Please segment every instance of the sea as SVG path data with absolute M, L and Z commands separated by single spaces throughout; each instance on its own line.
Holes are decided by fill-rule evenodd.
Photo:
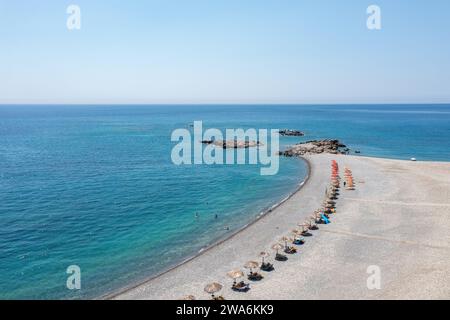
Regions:
M 170 137 L 176 128 L 192 131 L 193 121 L 202 121 L 204 128 L 229 129 L 295 129 L 306 133 L 301 137 L 280 137 L 281 148 L 304 141 L 319 139 L 338 139 L 350 148 L 350 153 L 363 156 L 424 161 L 450 161 L 450 105 L 339 105 L 0 105 L 0 299 L 82 299 L 99 298 L 150 278 L 180 263 L 246 226 L 297 190 L 308 174 L 306 162 L 296 158 L 281 158 L 277 175 L 261 175 L 261 164 L 173 164 L 172 151 L 176 143 Z M 79 271 L 79 290 L 73 287 L 74 265 Z

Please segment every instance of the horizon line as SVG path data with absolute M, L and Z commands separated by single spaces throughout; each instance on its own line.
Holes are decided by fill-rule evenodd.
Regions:
M 233 102 L 227 103 L 209 102 L 204 102 L 198 103 L 194 102 L 178 103 L 171 103 L 165 102 L 159 103 L 155 102 L 147 103 L 85 103 L 0 103 L 0 106 L 108 106 L 161 106 L 191 106 L 195 105 L 212 106 L 237 106 L 241 105 L 248 106 L 265 106 L 263 105 L 272 106 L 276 105 L 285 106 L 314 106 L 337 105 L 450 105 L 450 101 L 446 102 L 359 102 L 352 102 L 348 103 L 344 102 L 316 103 L 307 103 L 303 102 L 295 103 L 284 103 L 268 102 L 264 103 L 252 102 L 253 103 L 245 102 Z

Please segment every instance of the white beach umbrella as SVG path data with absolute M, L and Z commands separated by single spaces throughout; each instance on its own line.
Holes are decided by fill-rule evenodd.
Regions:
M 244 273 L 240 270 L 232 270 L 227 273 L 227 276 L 233 279 L 234 281 L 234 283 L 236 283 L 236 279 L 240 278 L 244 276 Z
M 212 295 L 213 299 L 214 297 L 214 293 L 215 293 L 221 290 L 223 286 L 221 284 L 214 282 L 213 283 L 207 284 L 204 289 L 204 291 Z
M 264 259 L 270 256 L 271 255 L 267 252 L 264 251 L 260 252 L 259 256 L 262 258 L 262 262 L 264 265 Z
M 274 249 L 278 255 L 278 250 L 284 249 L 283 248 L 283 246 L 281 244 L 277 243 L 273 245 L 272 247 L 273 251 Z
M 289 247 L 288 246 L 288 242 L 290 242 L 294 240 L 289 237 L 285 236 L 281 238 L 281 242 L 282 240 L 285 244 L 285 248 Z
M 249 261 L 245 263 L 244 267 L 250 270 L 250 273 L 252 273 L 254 269 L 259 267 L 259 263 L 255 261 Z

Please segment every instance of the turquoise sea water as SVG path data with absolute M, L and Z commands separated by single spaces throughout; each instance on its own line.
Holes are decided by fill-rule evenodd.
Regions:
M 275 176 L 260 176 L 258 166 L 239 165 L 191 166 L 176 166 L 171 163 L 170 154 L 174 143 L 169 140 L 175 128 L 187 128 L 194 120 L 202 120 L 206 128 L 287 128 L 305 131 L 306 137 L 282 137 L 282 146 L 317 138 L 338 138 L 354 150 L 360 150 L 362 155 L 406 159 L 450 161 L 450 105 L 288 106 L 201 106 L 0 106 L 0 298 L 71 298 L 92 298 L 145 279 L 196 253 L 202 248 L 224 237 L 253 220 L 258 214 L 295 190 L 306 174 L 306 165 L 298 159 L 280 159 L 280 172 Z M 66 288 L 66 268 L 70 265 L 80 265 L 82 276 L 82 290 L 72 291 Z

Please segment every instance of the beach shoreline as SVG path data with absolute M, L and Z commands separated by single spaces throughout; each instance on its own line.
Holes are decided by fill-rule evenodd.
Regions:
M 102 295 L 96 299 L 110 300 L 114 299 L 122 294 L 134 289 L 166 274 L 180 267 L 194 259 L 195 259 L 217 246 L 231 239 L 238 234 L 245 231 L 249 227 L 256 223 L 272 212 L 277 208 L 296 194 L 306 185 L 310 177 L 311 171 L 311 164 L 309 160 L 304 157 L 296 157 L 307 165 L 306 175 L 304 178 L 290 194 L 259 214 L 250 222 L 244 225 L 240 228 L 215 242 L 203 248 L 193 255 L 188 257 L 180 262 L 168 267 L 167 269 L 142 281 L 136 283 L 119 289 L 113 292 Z
M 261 216 L 226 238 L 210 246 L 196 255 L 148 280 L 101 297 L 105 299 L 178 299 L 191 293 L 198 299 L 207 299 L 208 295 L 202 291 L 207 282 L 217 281 L 225 286 L 222 292 L 226 299 L 293 299 L 400 298 L 450 298 L 450 285 L 438 285 L 436 281 L 450 278 L 443 270 L 450 266 L 450 236 L 445 231 L 449 224 L 445 219 L 450 210 L 450 204 L 445 196 L 450 194 L 450 162 L 416 162 L 356 156 L 328 155 L 303 156 L 308 166 L 308 174 L 303 184 L 288 197 Z M 332 159 L 337 160 L 342 169 L 348 165 L 355 174 L 357 188 L 355 192 L 342 191 L 337 204 L 337 216 L 332 218 L 332 224 L 322 227 L 300 248 L 301 252 L 285 263 L 276 263 L 274 272 L 265 274 L 266 278 L 259 283 L 252 283 L 252 289 L 246 294 L 233 292 L 228 286 L 232 281 L 226 277 L 226 272 L 243 266 L 246 261 L 258 259 L 257 255 L 261 250 L 270 251 L 270 246 L 296 227 L 296 223 L 310 215 L 320 206 L 324 195 L 323 191 L 329 183 L 330 164 Z M 386 289 L 380 290 L 368 290 L 365 282 L 367 277 L 366 268 L 371 265 L 380 265 L 381 270 L 385 270 Z M 431 219 L 432 223 L 425 243 L 416 240 L 417 232 L 429 224 Z M 412 282 L 421 285 L 420 289 L 404 283 L 404 277 L 419 277 Z M 348 272 L 345 268 L 347 264 L 357 271 Z M 422 269 L 433 270 L 432 274 L 423 274 Z M 329 275 L 335 273 L 341 274 L 336 280 Z M 412 223 L 404 225 L 404 219 L 411 219 Z M 361 212 L 365 212 L 368 216 L 364 217 Z M 396 258 L 391 261 L 387 256 Z M 439 268 L 432 269 L 438 263 Z M 428 285 L 435 282 L 435 287 Z

